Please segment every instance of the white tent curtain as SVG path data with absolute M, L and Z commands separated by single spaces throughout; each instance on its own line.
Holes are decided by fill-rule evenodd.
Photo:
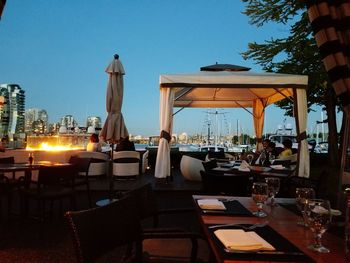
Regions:
M 262 99 L 255 99 L 253 102 L 253 118 L 255 133 L 255 135 L 257 139 L 257 150 L 260 151 L 261 151 L 263 147 L 262 144 L 262 137 L 264 125 L 264 118 L 265 106 Z
M 287 97 L 291 96 L 296 97 L 295 90 L 302 89 L 298 99 L 301 103 L 297 107 L 301 121 L 298 125 L 300 131 L 306 131 L 307 110 L 306 105 L 306 92 L 308 77 L 301 75 L 296 75 L 272 73 L 232 72 L 201 72 L 199 73 L 160 75 L 160 119 L 161 137 L 157 155 L 155 177 L 160 178 L 165 178 L 170 175 L 170 147 L 169 143 L 172 131 L 172 119 L 173 107 L 202 107 L 253 108 L 253 113 L 255 133 L 257 138 L 262 138 L 264 123 L 264 115 L 265 107 Z M 298 155 L 304 160 L 300 166 L 299 176 L 309 177 L 308 166 L 309 164 L 307 152 L 307 141 L 302 137 L 302 152 Z M 263 146 L 260 142 L 258 150 Z
M 296 97 L 294 101 L 294 106 L 296 114 L 296 118 L 297 126 L 299 129 L 299 131 L 297 127 L 298 141 L 299 146 L 298 153 L 298 176 L 303 177 L 309 178 L 310 172 L 310 159 L 308 147 L 308 143 L 306 138 L 307 118 L 307 97 L 306 90 L 302 89 L 296 89 Z
M 157 154 L 155 172 L 155 178 L 165 178 L 169 176 L 171 172 L 170 149 L 170 141 L 172 132 L 173 120 L 173 112 L 174 96 L 175 92 L 173 89 L 165 88 L 160 88 L 160 121 L 161 137 L 159 141 L 159 145 Z

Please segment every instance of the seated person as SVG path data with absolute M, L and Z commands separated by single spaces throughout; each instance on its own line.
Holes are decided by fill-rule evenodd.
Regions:
M 293 154 L 292 149 L 292 141 L 288 139 L 287 139 L 282 142 L 282 143 L 284 147 L 283 151 L 279 154 L 278 159 L 282 159 L 286 157 L 291 156 Z
M 276 159 L 278 155 L 276 147 L 276 144 L 274 142 L 270 142 L 268 145 L 267 150 L 269 154 L 269 157 L 270 161 Z
M 97 134 L 93 134 L 90 136 L 90 140 L 87 146 L 86 151 L 95 152 L 101 152 L 102 148 L 101 150 L 101 144 L 99 142 L 99 138 Z
M 135 147 L 134 143 L 129 140 L 129 136 L 128 136 L 124 138 L 121 138 L 119 142 L 116 147 L 116 151 L 135 151 Z
M 256 153 L 254 154 L 258 155 L 258 156 L 254 163 L 257 165 L 266 165 L 268 163 L 269 159 L 268 157 L 269 157 L 268 151 L 267 149 L 270 142 L 270 140 L 268 139 L 264 139 L 262 143 L 263 147 L 264 148 L 260 151 L 256 151 Z M 264 159 L 264 161 L 261 160 Z

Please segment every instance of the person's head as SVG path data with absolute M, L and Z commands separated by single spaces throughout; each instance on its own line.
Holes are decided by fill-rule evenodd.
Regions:
M 97 134 L 91 134 L 90 138 L 90 142 L 94 143 L 98 143 L 99 142 L 99 138 Z
M 269 151 L 273 151 L 275 149 L 276 145 L 274 142 L 270 142 L 268 145 L 267 150 Z
M 264 148 L 267 148 L 270 142 L 270 140 L 268 139 L 264 139 L 262 143 Z
M 292 147 L 292 141 L 289 139 L 285 139 L 282 143 L 284 147 L 284 148 L 291 149 Z

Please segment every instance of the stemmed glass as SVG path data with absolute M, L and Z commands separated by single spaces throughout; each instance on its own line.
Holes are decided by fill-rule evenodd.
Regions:
M 307 224 L 305 218 L 305 204 L 306 204 L 308 199 L 314 199 L 315 197 L 315 192 L 313 188 L 296 188 L 296 204 L 298 209 L 301 213 L 303 218 L 303 220 L 297 222 L 297 224 L 303 226 L 307 226 Z
M 260 161 L 262 166 L 264 166 L 264 164 L 266 160 L 266 156 L 265 152 L 262 152 L 260 156 Z
M 274 163 L 273 162 L 275 159 L 277 157 L 270 152 L 269 153 L 269 157 L 270 163 Z
M 258 207 L 258 211 L 252 213 L 256 216 L 259 217 L 266 217 L 267 215 L 263 210 L 263 205 L 267 199 L 268 197 L 268 187 L 267 183 L 255 182 L 252 186 L 252 198 L 257 205 Z
M 311 230 L 314 234 L 314 240 L 313 244 L 309 245 L 308 248 L 315 251 L 319 252 L 326 253 L 330 252 L 330 250 L 322 245 L 321 240 L 322 236 L 327 229 L 331 222 L 332 217 L 331 212 L 330 202 L 328 200 L 318 199 L 308 199 L 305 205 L 305 218 L 307 223 Z
M 267 177 L 266 179 L 265 177 L 265 182 L 266 182 L 268 186 L 268 191 L 270 199 L 271 197 L 269 205 L 271 206 L 275 206 L 277 205 L 275 202 L 275 197 L 279 191 L 280 187 L 280 179 L 275 177 Z
M 247 158 L 249 165 L 251 165 L 254 157 L 252 154 L 248 154 L 247 157 Z

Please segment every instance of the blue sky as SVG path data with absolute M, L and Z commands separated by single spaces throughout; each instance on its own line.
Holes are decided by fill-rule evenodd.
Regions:
M 64 114 L 72 114 L 80 125 L 84 125 L 87 116 L 100 116 L 104 122 L 106 116 L 105 97 L 108 76 L 104 71 L 114 54 L 118 53 L 126 71 L 124 93 L 123 111 L 125 122 L 131 134 L 152 135 L 159 135 L 159 74 L 195 72 L 202 66 L 218 63 L 228 63 L 250 67 L 258 73 L 262 69 L 252 61 L 244 61 L 240 54 L 246 50 L 248 42 L 262 42 L 268 38 L 288 35 L 288 28 L 282 24 L 273 24 L 260 28 L 250 25 L 247 17 L 243 15 L 244 4 L 237 0 L 175 0 L 136 0 L 132 1 L 112 0 L 93 1 L 89 0 L 33 0 L 29 1 L 13 0 L 7 2 L 0 25 L 0 83 L 17 83 L 26 91 L 26 108 L 42 108 L 48 111 L 50 122 L 57 122 Z M 203 132 L 203 128 L 207 109 L 185 109 L 174 117 L 174 133 L 186 132 L 190 134 Z M 238 119 L 245 132 L 252 133 L 253 129 L 251 116 L 242 109 L 224 109 L 226 122 L 225 126 L 235 130 Z M 284 118 L 282 111 L 273 106 L 267 109 L 265 132 L 273 132 Z M 315 121 L 321 119 L 321 112 L 316 112 L 309 115 L 309 131 L 315 130 Z M 294 123 L 292 119 L 287 118 L 287 123 Z

